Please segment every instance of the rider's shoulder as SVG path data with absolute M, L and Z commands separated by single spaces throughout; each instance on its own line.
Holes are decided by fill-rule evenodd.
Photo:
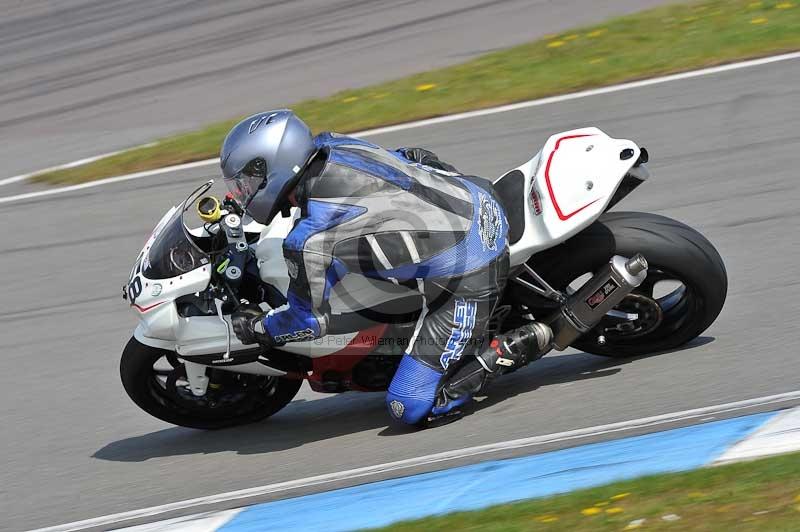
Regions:
M 318 149 L 329 149 L 353 147 L 364 147 L 374 149 L 382 149 L 380 146 L 360 138 L 333 132 L 322 132 L 315 137 L 314 141 Z

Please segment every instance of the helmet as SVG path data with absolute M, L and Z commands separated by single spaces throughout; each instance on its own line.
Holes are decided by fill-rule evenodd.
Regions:
M 291 110 L 276 110 L 253 115 L 236 125 L 228 134 L 223 143 L 220 156 L 222 172 L 228 189 L 251 217 L 259 223 L 269 224 L 285 203 L 286 198 L 297 182 L 301 171 L 316 150 L 311 131 Z

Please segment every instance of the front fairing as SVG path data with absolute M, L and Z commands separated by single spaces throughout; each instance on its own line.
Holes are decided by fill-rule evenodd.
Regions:
M 174 301 L 179 297 L 205 290 L 211 279 L 210 257 L 196 245 L 185 229 L 182 217 L 185 203 L 170 209 L 160 221 L 139 254 L 130 275 L 126 288 L 127 298 L 132 309 L 142 321 L 147 331 L 147 336 L 162 338 L 171 338 L 179 317 Z

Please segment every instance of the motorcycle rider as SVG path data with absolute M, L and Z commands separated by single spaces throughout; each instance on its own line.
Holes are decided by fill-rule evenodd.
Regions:
M 414 287 L 422 296 L 423 305 L 410 341 L 385 398 L 391 415 L 401 422 L 426 426 L 459 418 L 459 408 L 484 388 L 492 378 L 516 369 L 545 354 L 552 335 L 548 326 L 534 322 L 486 342 L 495 333 L 488 326 L 505 286 L 508 273 L 508 225 L 504 210 L 487 180 L 464 175 L 429 151 L 415 147 L 390 151 L 364 140 L 326 132 L 314 137 L 308 127 L 288 109 L 255 114 L 236 125 L 228 134 L 221 149 L 221 167 L 228 189 L 255 221 L 268 225 L 280 211 L 287 216 L 291 206 L 300 207 L 301 216 L 282 244 L 290 278 L 286 305 L 265 314 L 255 310 L 239 311 L 232 318 L 234 331 L 244 344 L 259 343 L 268 347 L 325 336 L 331 319 L 328 301 L 332 287 L 348 273 Z

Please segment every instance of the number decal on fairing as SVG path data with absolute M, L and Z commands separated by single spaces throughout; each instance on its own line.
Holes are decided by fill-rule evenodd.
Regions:
M 137 274 L 133 279 L 128 286 L 128 293 L 130 302 L 133 304 L 140 294 L 141 295 L 142 290 L 142 286 L 140 277 Z
M 133 304 L 138 296 L 141 295 L 142 289 L 142 284 L 139 275 L 142 268 L 142 264 L 143 252 L 137 260 L 131 272 L 127 289 L 130 303 Z

